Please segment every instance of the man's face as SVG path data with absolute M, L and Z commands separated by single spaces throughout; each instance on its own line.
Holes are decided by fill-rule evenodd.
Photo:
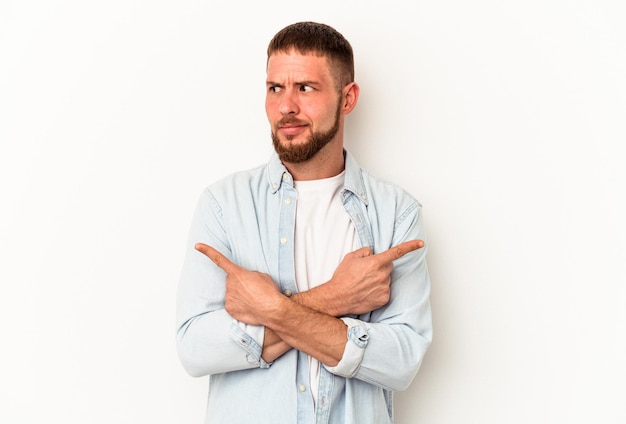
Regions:
M 267 74 L 266 112 L 271 125 L 274 148 L 283 162 L 297 163 L 309 160 L 328 143 L 336 139 L 341 123 L 341 93 L 337 88 L 329 67 L 327 58 L 310 54 L 304 55 L 292 51 L 288 53 L 280 52 L 272 55 L 268 60 Z

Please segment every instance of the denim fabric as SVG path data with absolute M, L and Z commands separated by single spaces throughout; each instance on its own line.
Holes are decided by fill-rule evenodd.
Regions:
M 236 173 L 208 187 L 200 197 L 190 230 L 187 252 L 179 284 L 177 311 L 177 345 L 180 358 L 186 371 L 193 376 L 210 376 L 206 423 L 233 424 L 292 424 L 296 423 L 381 424 L 393 422 L 392 391 L 406 389 L 413 379 L 431 342 L 432 326 L 429 301 L 430 283 L 425 259 L 426 247 L 410 253 L 395 261 L 392 274 L 391 297 L 388 304 L 367 314 L 342 317 L 348 328 L 348 340 L 343 358 L 336 367 L 321 366 L 317 406 L 313 404 L 309 383 L 308 356 L 294 348 L 269 365 L 261 357 L 264 329 L 235 321 L 224 309 L 224 272 L 192 247 L 198 241 L 214 247 L 240 266 L 269 274 L 282 291 L 297 293 L 294 271 L 293 244 L 297 196 L 292 177 L 274 153 L 268 164 L 248 171 Z M 356 229 L 362 246 L 370 246 L 377 254 L 408 239 L 425 239 L 420 203 L 398 187 L 375 178 L 360 168 L 350 154 L 346 152 L 346 173 L 342 201 Z

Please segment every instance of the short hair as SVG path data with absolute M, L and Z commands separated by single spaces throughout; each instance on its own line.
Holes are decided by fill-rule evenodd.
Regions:
M 354 66 L 353 51 L 349 42 L 335 29 L 325 24 L 310 22 L 299 22 L 285 27 L 275 35 L 268 45 L 267 54 L 268 62 L 271 55 L 277 52 L 288 52 L 294 50 L 302 54 L 314 54 L 327 57 L 332 68 L 334 78 L 339 90 L 354 80 Z

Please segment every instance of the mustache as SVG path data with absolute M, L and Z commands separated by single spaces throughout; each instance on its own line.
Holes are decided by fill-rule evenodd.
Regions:
M 307 123 L 303 121 L 297 119 L 291 116 L 288 116 L 283 118 L 277 122 L 277 126 L 280 127 L 286 125 L 303 125 L 301 126 L 307 125 Z

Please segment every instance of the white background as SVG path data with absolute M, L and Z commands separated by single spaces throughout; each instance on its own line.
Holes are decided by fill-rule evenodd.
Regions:
M 626 12 L 621 0 L 437 1 L 318 0 L 314 2 L 162 0 L 60 1 L 0 1 L 0 423 L 201 423 L 208 380 L 188 377 L 178 362 L 174 342 L 175 291 L 191 215 L 201 188 L 226 174 L 266 162 L 271 149 L 264 109 L 265 47 L 274 32 L 298 20 L 318 20 L 338 28 L 353 44 L 362 95 L 358 107 L 348 119 L 347 145 L 363 167 L 412 191 L 424 206 L 430 252 L 435 340 L 413 385 L 396 396 L 397 424 L 626 423 L 626 250 L 624 145 L 626 141 Z

